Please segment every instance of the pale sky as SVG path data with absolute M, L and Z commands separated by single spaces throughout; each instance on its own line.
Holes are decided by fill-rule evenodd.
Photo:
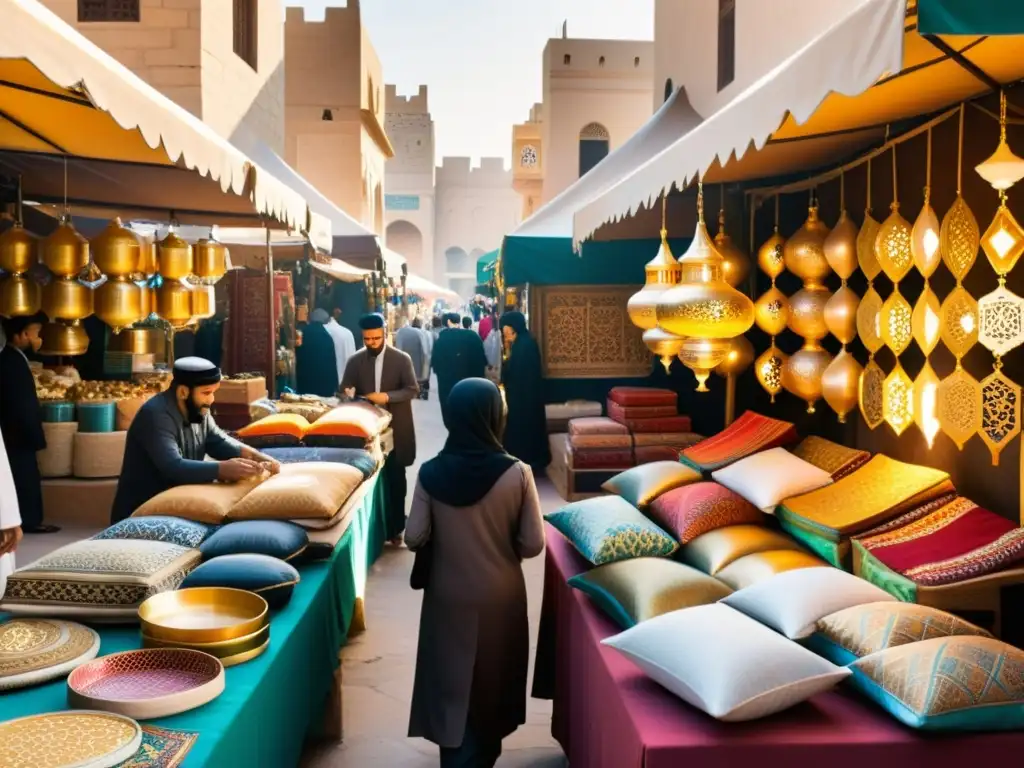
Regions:
M 363 19 L 382 63 L 386 83 L 397 85 L 399 94 L 414 94 L 419 84 L 429 85 L 429 106 L 435 123 L 437 161 L 443 156 L 471 156 L 475 162 L 482 156 L 499 156 L 509 160 L 512 126 L 527 119 L 531 105 L 541 100 L 541 56 L 547 39 L 561 36 L 562 21 L 567 20 L 569 37 L 653 40 L 653 0 L 362 0 Z M 347 4 L 342 0 L 286 0 L 286 5 L 304 5 L 319 20 L 325 6 Z

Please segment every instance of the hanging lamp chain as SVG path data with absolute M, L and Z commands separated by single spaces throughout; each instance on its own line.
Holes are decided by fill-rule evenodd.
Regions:
M 897 144 L 892 144 L 892 170 L 893 198 L 892 205 L 894 210 L 899 208 L 898 195 L 898 180 L 897 157 Z
M 661 226 L 660 234 L 663 241 L 667 241 L 667 198 L 668 194 L 667 191 L 662 195 Z
M 960 196 L 962 189 L 962 174 L 963 152 L 963 140 L 965 113 L 965 107 L 963 103 L 960 105 L 959 116 L 958 148 L 957 161 L 957 182 L 956 187 L 957 195 Z
M 924 201 L 927 206 L 930 200 L 932 165 L 932 127 L 927 130 L 926 153 L 926 183 L 924 189 Z

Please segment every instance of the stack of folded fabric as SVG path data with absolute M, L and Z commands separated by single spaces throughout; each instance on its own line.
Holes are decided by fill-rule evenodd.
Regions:
M 672 390 L 638 387 L 615 387 L 609 393 L 607 404 L 608 417 L 627 428 L 632 437 L 635 463 L 641 464 L 665 460 L 675 460 L 679 452 L 699 441 L 702 437 L 691 432 L 691 417 L 679 414 L 677 394 Z
M 618 470 L 630 468 L 635 465 L 632 437 L 627 427 L 607 417 L 599 416 L 572 419 L 569 423 L 569 441 L 568 464 L 571 469 L 581 470 Z

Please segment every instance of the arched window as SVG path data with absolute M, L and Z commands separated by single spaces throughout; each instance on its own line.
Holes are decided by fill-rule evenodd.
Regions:
M 668 78 L 665 83 L 664 96 L 664 101 L 668 102 L 668 100 L 672 95 L 674 91 L 674 87 L 672 79 Z
M 581 130 L 579 137 L 579 173 L 581 177 L 608 155 L 610 147 L 610 134 L 604 126 L 592 121 Z

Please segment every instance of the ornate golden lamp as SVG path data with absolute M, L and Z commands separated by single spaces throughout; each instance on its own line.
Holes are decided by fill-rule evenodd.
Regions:
M 1000 91 L 1000 138 L 996 149 L 990 157 L 975 167 L 976 172 L 992 186 L 997 191 L 1004 192 L 1024 177 L 1024 160 L 1015 155 L 1008 145 L 1006 138 L 1006 111 L 1007 107 L 1005 92 Z
M 782 389 L 781 378 L 782 367 L 788 358 L 775 346 L 775 337 L 787 328 L 789 317 L 789 299 L 776 287 L 776 280 L 785 270 L 784 252 L 785 240 L 779 233 L 779 200 L 776 194 L 774 233 L 758 250 L 757 259 L 759 268 L 771 278 L 771 288 L 760 296 L 755 303 L 755 321 L 760 329 L 771 336 L 771 347 L 755 361 L 755 374 L 759 383 L 770 395 L 771 402 L 774 403 L 775 397 Z
M 20 276 L 29 271 L 37 262 L 36 238 L 24 228 L 20 220 L 16 219 L 10 228 L 6 229 L 0 236 L 0 270 L 15 276 Z
M 645 344 L 652 354 L 658 357 L 666 372 L 670 372 L 671 366 L 674 360 L 682 351 L 683 339 L 659 327 L 655 327 L 644 331 L 642 338 Z
M 856 320 L 858 335 L 869 354 L 869 360 L 862 373 L 858 387 L 858 404 L 863 418 L 870 429 L 875 429 L 884 421 L 882 392 L 885 375 L 873 358 L 884 345 L 881 334 L 881 314 L 883 303 L 872 282 L 882 271 L 875 253 L 876 242 L 880 225 L 872 216 L 872 160 L 867 161 L 867 182 L 865 215 L 857 239 L 857 252 L 858 264 L 868 280 L 868 288 L 858 306 Z
M 679 264 L 672 253 L 667 240 L 667 192 L 662 197 L 662 210 L 661 241 L 658 252 L 652 260 L 645 265 L 645 285 L 627 301 L 627 311 L 632 323 L 645 331 L 657 328 L 657 301 L 665 290 L 679 283 L 681 271 Z
M 173 229 L 169 229 L 166 237 L 157 244 L 157 258 L 161 277 L 166 281 L 177 281 L 189 278 L 193 275 L 193 250 L 191 245 L 174 233 Z
M 195 281 L 202 285 L 214 285 L 225 275 L 229 265 L 229 252 L 227 247 L 213 239 L 201 239 L 196 244 L 193 254 L 193 269 Z
M 657 304 L 657 318 L 660 328 L 684 339 L 679 356 L 682 362 L 694 372 L 698 382 L 697 391 L 707 392 L 706 381 L 711 372 L 728 356 L 730 339 L 745 333 L 754 323 L 754 309 L 751 300 L 724 281 L 722 257 L 716 250 L 707 230 L 703 213 L 703 184 L 698 182 L 698 221 L 693 239 L 686 253 L 680 260 L 681 282 L 663 293 Z
M 720 209 L 718 219 L 718 231 L 714 240 L 716 249 L 724 260 L 723 275 L 726 282 L 734 288 L 739 288 L 747 278 L 750 270 L 750 259 L 734 242 L 727 232 L 725 226 L 724 187 L 720 185 Z
M 40 257 L 43 264 L 59 279 L 74 279 L 90 264 L 89 242 L 75 230 L 71 218 L 65 214 L 56 229 L 40 242 Z
M 40 354 L 48 356 L 76 356 L 85 354 L 88 349 L 89 339 L 85 329 L 79 324 L 58 321 L 45 324 L 42 329 Z
M 101 273 L 112 279 L 128 279 L 136 270 L 139 263 L 140 244 L 137 236 L 130 230 L 122 226 L 120 218 L 113 218 L 106 227 L 90 244 L 90 249 L 94 263 Z
M 165 280 L 157 292 L 157 314 L 169 324 L 174 330 L 180 330 L 187 327 L 192 317 L 191 287 L 186 282 L 178 280 Z

